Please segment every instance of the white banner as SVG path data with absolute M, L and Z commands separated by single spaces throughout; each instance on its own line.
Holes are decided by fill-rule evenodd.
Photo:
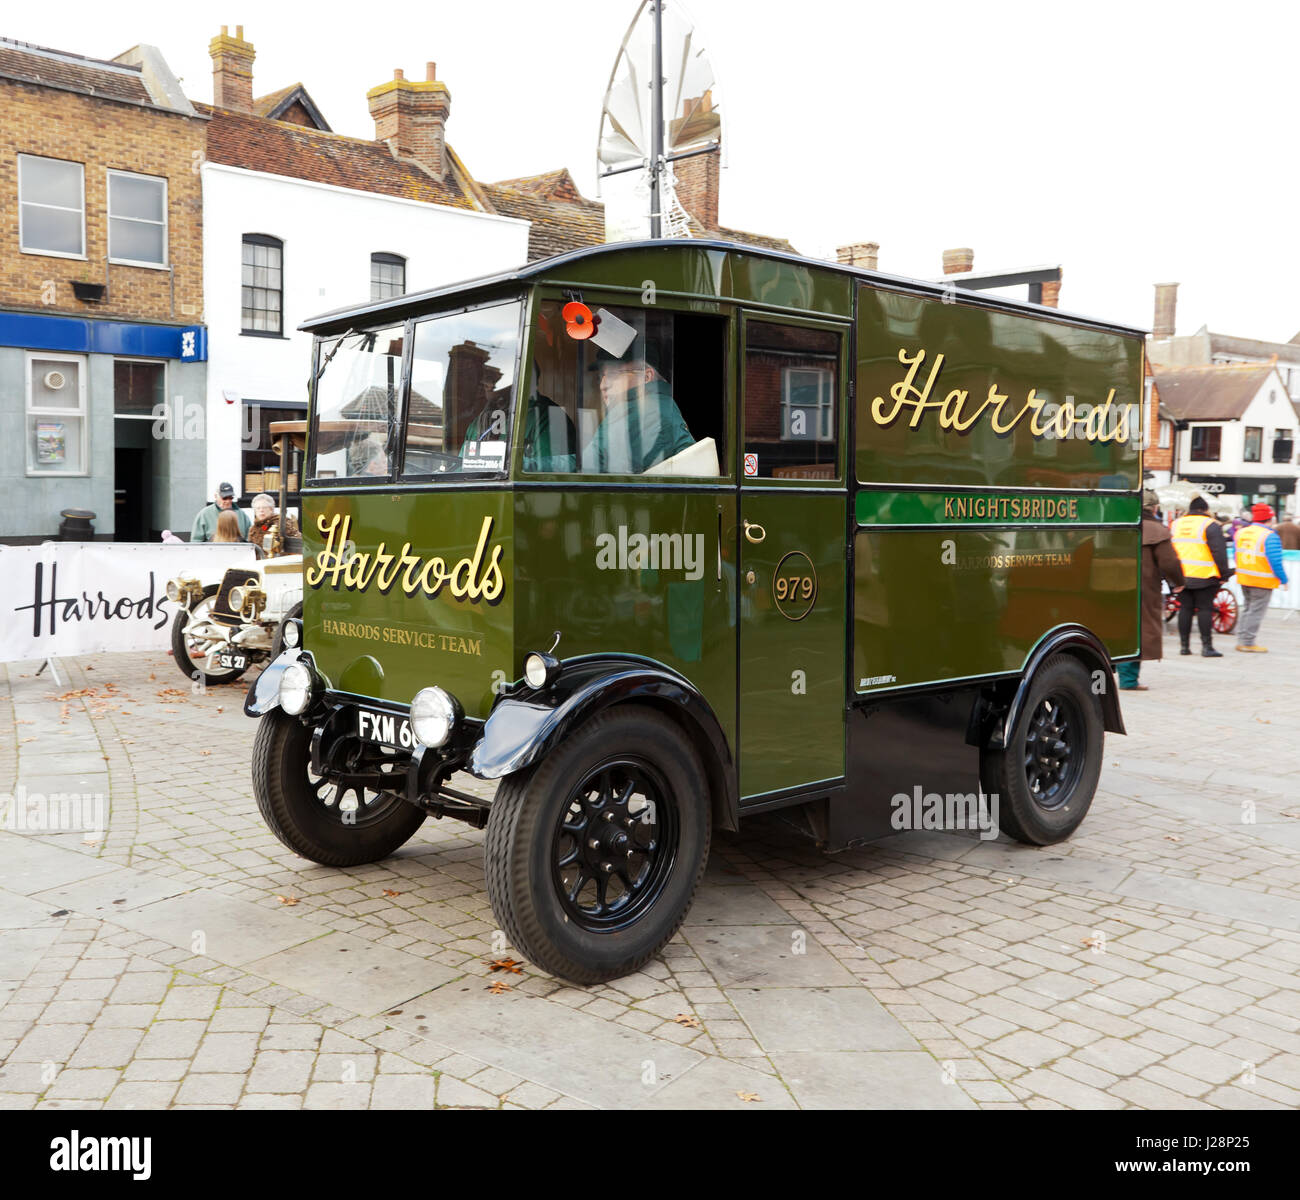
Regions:
M 227 568 L 255 564 L 255 547 L 247 543 L 134 544 L 105 542 L 50 542 L 34 546 L 0 546 L 0 662 L 22 661 L 106 651 L 169 650 L 171 627 L 178 606 L 166 599 L 166 582 L 187 570 L 207 582 L 217 582 Z

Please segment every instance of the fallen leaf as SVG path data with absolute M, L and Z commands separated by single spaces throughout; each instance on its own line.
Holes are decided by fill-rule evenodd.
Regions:
M 202 750 L 199 752 L 201 756 L 209 756 L 212 752 L 209 750 Z
M 156 679 L 156 674 L 152 673 L 150 673 L 149 678 L 150 681 L 155 681 Z
M 387 1011 L 386 1015 L 392 1016 L 401 1015 L 404 1010 L 398 1009 Z
M 385 897 L 396 897 L 401 895 L 402 892 L 386 888 L 382 890 Z
M 522 968 L 514 959 L 504 958 L 491 961 L 491 962 L 485 965 L 490 965 L 490 970 L 494 972 L 502 971 L 517 974 L 522 974 Z
M 38 739 L 34 736 L 21 739 L 22 743 L 26 743 L 31 742 Z
M 299 903 L 300 897 L 277 895 L 276 898 L 282 905 L 289 906 L 297 905 Z
M 1094 949 L 1104 946 L 1104 939 L 1090 937 L 1082 940 L 1081 945 Z
M 222 706 L 217 706 L 216 712 L 221 713 L 224 711 L 224 707 Z
M 756 1093 L 741 1091 L 735 1093 L 740 1100 L 747 1103 L 756 1102 L 761 1102 L 761 1097 Z
M 492 982 L 492 984 L 486 988 L 491 994 L 499 995 L 511 990 L 512 986 L 499 979 Z
M 1181 842 L 1181 837 L 1177 835 L 1169 834 L 1171 835 L 1165 835 L 1164 840 L 1175 842 Z
M 678 1014 L 673 1019 L 674 1022 L 680 1025 L 691 1028 L 700 1028 L 700 1021 L 698 1017 L 692 1014 Z

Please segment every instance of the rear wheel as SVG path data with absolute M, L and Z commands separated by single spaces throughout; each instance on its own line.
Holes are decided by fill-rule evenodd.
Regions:
M 394 776 L 394 793 L 337 784 L 310 771 L 311 729 L 278 708 L 261 716 L 254 742 L 252 772 L 254 793 L 261 813 L 268 826 L 286 846 L 303 857 L 328 866 L 351 866 L 377 861 L 391 854 L 412 837 L 425 820 L 424 812 L 400 798 L 395 790 L 405 784 L 400 765 L 396 760 L 387 768 Z
M 490 811 L 485 848 L 487 889 L 496 918 L 514 947 L 542 969 L 562 978 L 589 985 L 636 971 L 670 940 L 685 918 L 707 861 L 711 822 L 707 780 L 693 745 L 673 722 L 651 709 L 629 706 L 596 715 L 536 767 L 503 780 Z
M 187 610 L 183 609 L 176 614 L 172 627 L 172 653 L 177 666 L 188 680 L 199 678 L 204 685 L 214 685 L 233 682 L 241 677 L 247 668 L 210 668 L 209 663 L 215 664 L 215 655 L 229 645 L 223 638 L 207 639 L 197 635 L 196 629 L 210 621 L 212 608 L 220 587 L 214 584 L 204 587 L 202 597 Z M 248 651 L 242 651 L 248 661 Z
M 1221 588 L 1216 594 L 1212 606 L 1212 626 L 1216 633 L 1225 635 L 1232 632 L 1236 626 L 1238 618 L 1238 604 L 1234 595 L 1228 588 Z
M 1078 660 L 1063 654 L 1050 657 L 1033 677 L 1026 701 L 1008 738 L 1006 750 L 986 754 L 986 788 L 997 795 L 999 826 L 1015 839 L 1032 845 L 1046 845 L 1067 839 L 1087 816 L 1101 771 L 1104 725 L 1099 697 L 1092 692 L 1090 675 Z

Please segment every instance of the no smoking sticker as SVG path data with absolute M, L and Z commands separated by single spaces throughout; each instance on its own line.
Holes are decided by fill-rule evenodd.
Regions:
M 758 455 L 753 453 L 746 453 L 744 456 L 743 467 L 745 477 L 758 477 Z

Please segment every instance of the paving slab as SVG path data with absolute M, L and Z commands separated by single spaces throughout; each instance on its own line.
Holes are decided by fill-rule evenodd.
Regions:
M 118 869 L 115 864 L 97 859 L 93 855 L 50 844 L 35 835 L 0 832 L 0 874 L 7 890 L 29 895 L 36 891 L 110 872 Z
M 764 1051 L 850 1051 L 921 1050 L 919 1042 L 863 987 L 773 988 L 730 988 L 726 993 Z
M 461 973 L 442 964 L 397 950 L 379 946 L 368 940 L 345 933 L 332 932 L 244 964 L 250 973 L 364 1015 L 376 1015 L 455 978 Z
M 709 1057 L 691 1067 L 681 1076 L 636 1105 L 636 1109 L 750 1110 L 755 1112 L 796 1109 L 798 1105 L 780 1079 L 729 1060 Z
M 65 884 L 36 893 L 33 898 L 48 904 L 52 910 L 65 909 L 80 914 L 102 916 L 127 911 L 181 895 L 193 889 L 192 885 L 133 869 L 122 869 L 98 875 L 90 879 Z
M 723 988 L 745 985 L 812 987 L 853 985 L 857 980 L 805 930 L 790 926 L 685 926 L 682 935 Z
M 0 889 L 0 929 L 36 928 L 45 926 L 56 927 L 66 918 L 52 916 L 53 912 L 59 910 L 59 905 L 48 905 L 42 902 L 6 889 Z M 8 863 L 0 859 L 0 867 L 6 867 Z
M 226 896 L 211 890 L 200 890 L 170 899 L 156 901 L 116 915 L 117 923 L 175 946 L 193 950 L 196 932 L 203 935 L 203 954 L 225 964 L 239 966 L 325 934 L 327 928 L 305 917 L 291 916 L 270 906 L 274 901 L 258 904 Z
M 969 1109 L 977 1106 L 955 1083 L 945 1083 L 943 1069 L 937 1059 L 924 1052 L 784 1052 L 769 1056 L 800 1107 L 819 1109 Z
M 745 883 L 722 885 L 705 885 L 700 888 L 685 922 L 686 926 L 753 924 L 794 924 L 795 919 L 755 885 Z
M 601 1107 L 628 1108 L 648 1099 L 702 1060 L 702 1054 L 543 998 L 518 992 L 494 996 L 478 977 L 426 994 L 405 1005 L 405 1021 L 415 1020 L 407 1014 L 425 1014 L 430 1036 L 464 1054 L 556 1091 Z M 404 1018 L 388 1018 L 396 1025 Z
M 48 927 L 9 929 L 0 930 L 0 980 L 12 982 L 24 980 L 38 965 L 49 947 L 53 944 L 59 933 L 57 926 Z

